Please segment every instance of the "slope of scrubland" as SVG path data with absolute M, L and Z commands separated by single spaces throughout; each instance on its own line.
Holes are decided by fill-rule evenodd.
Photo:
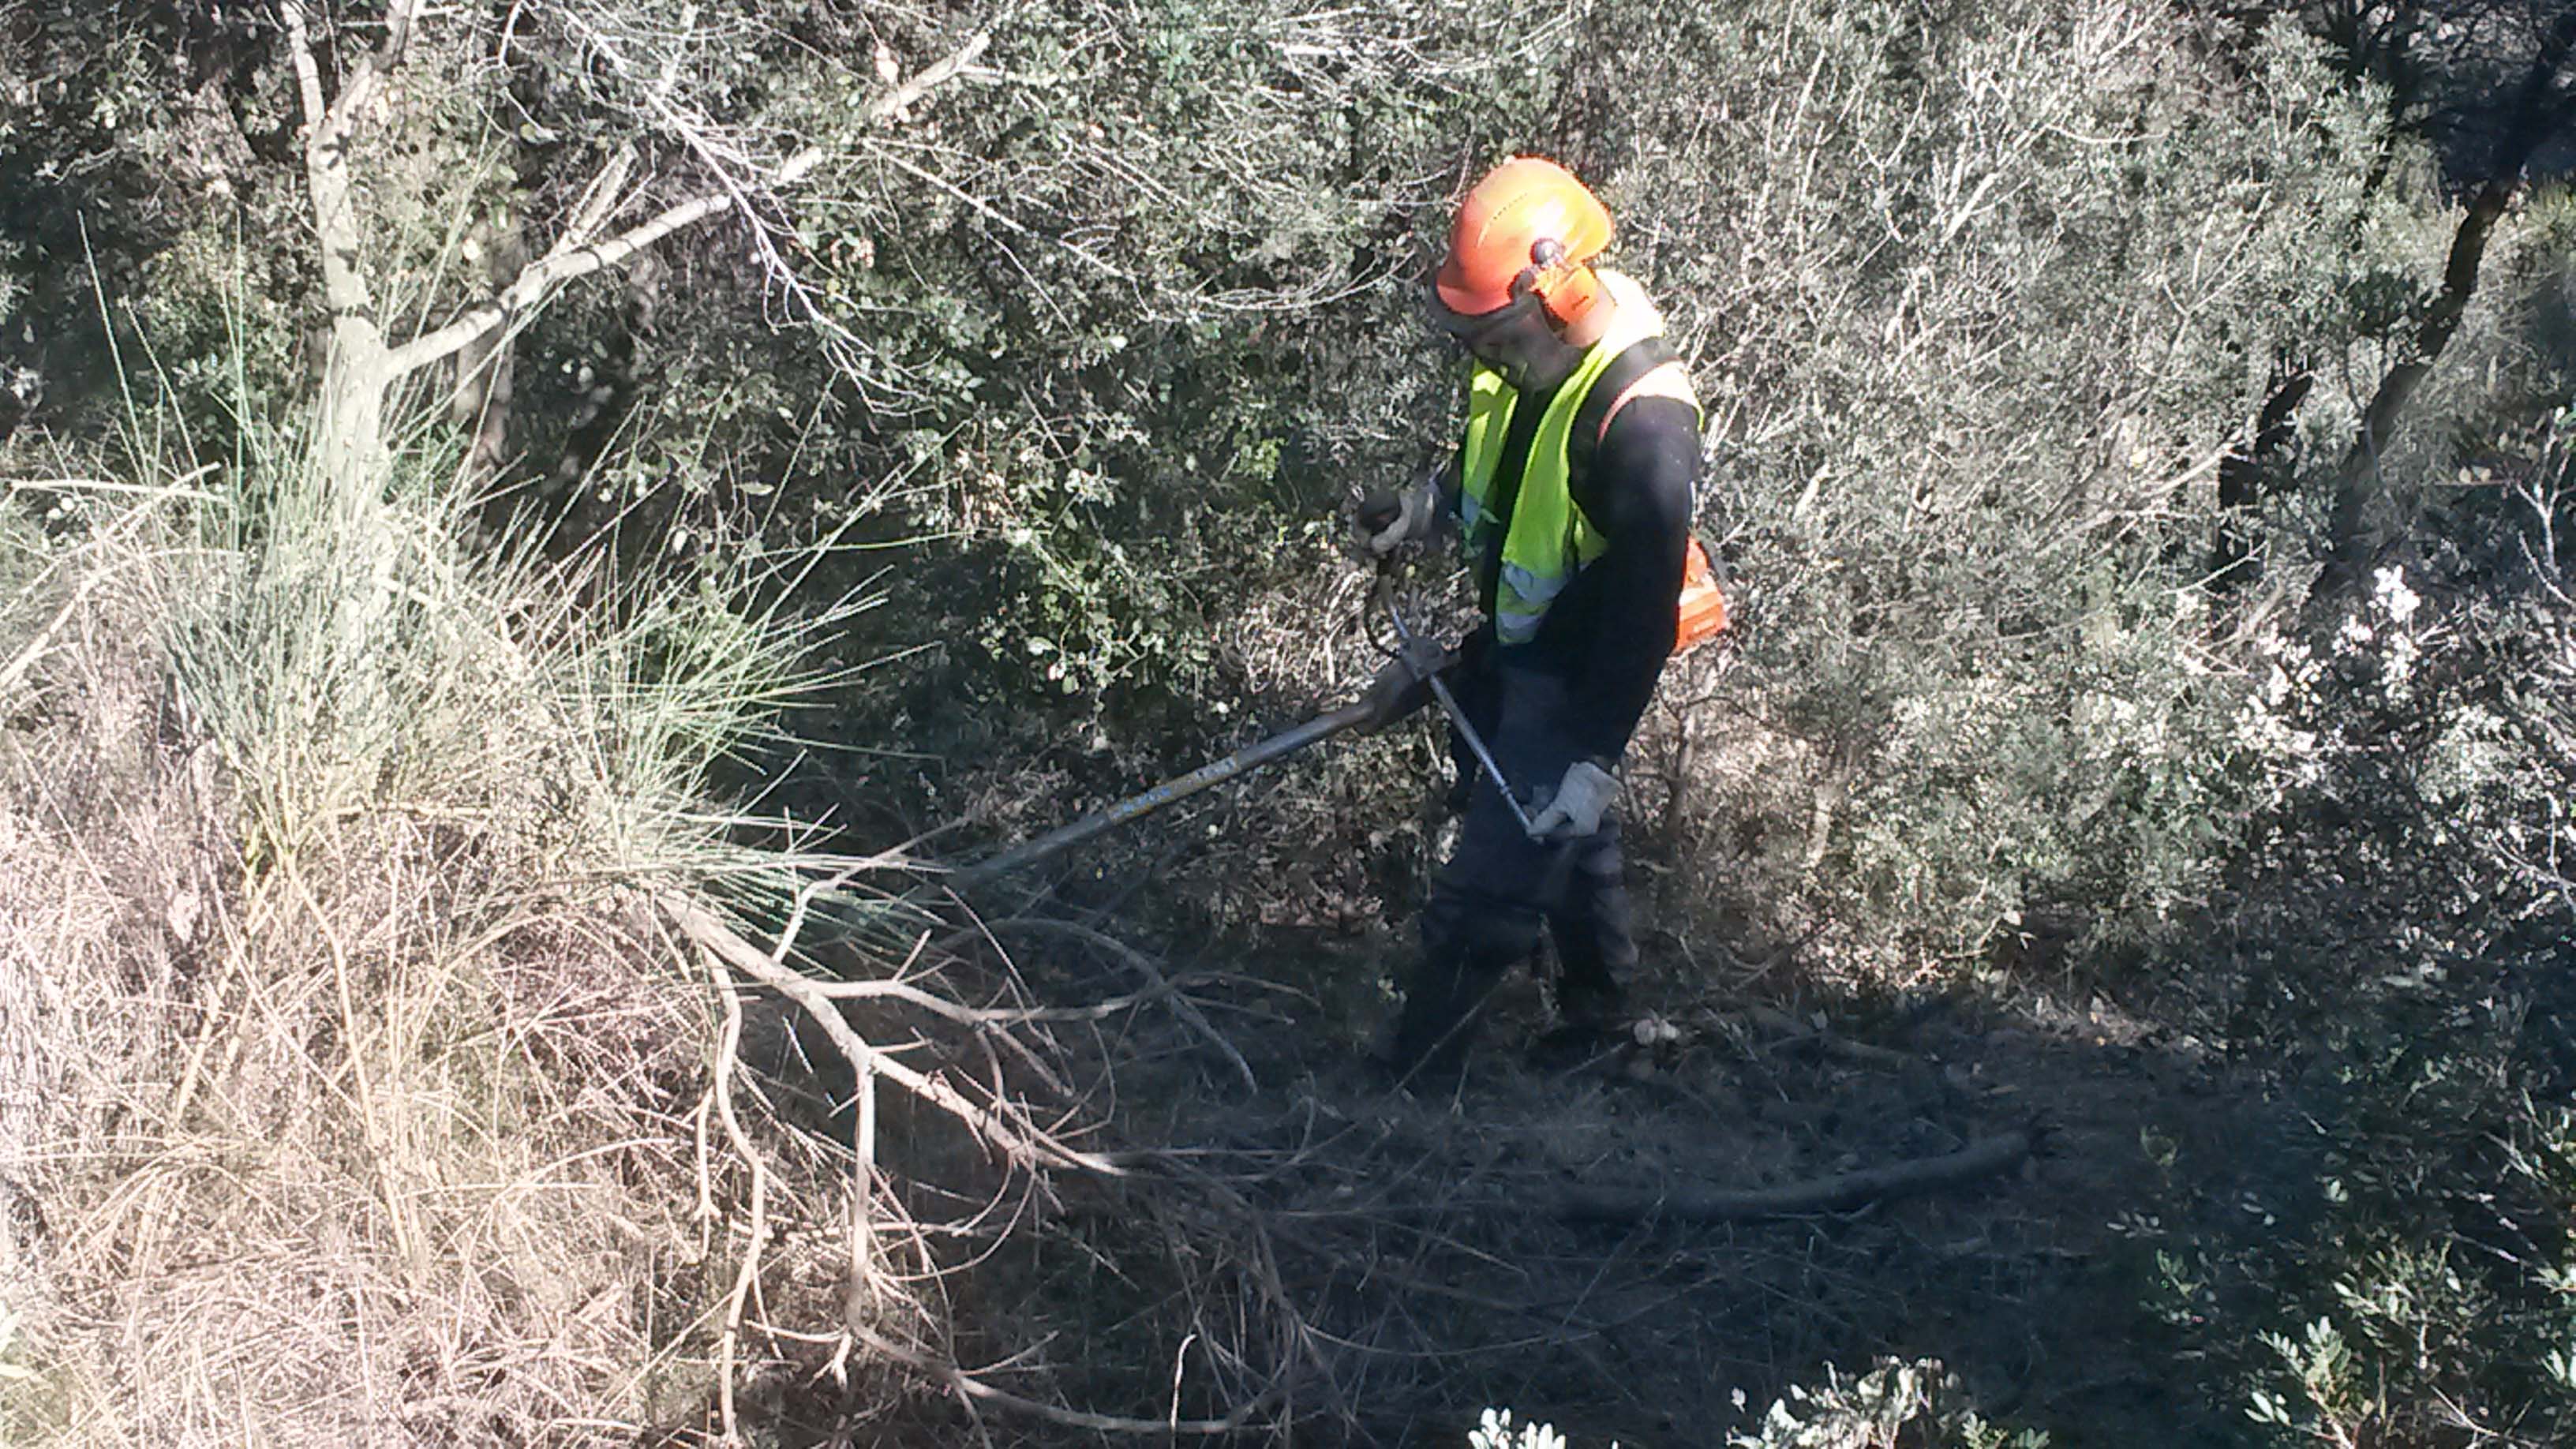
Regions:
M 0 10 L 0 181 L 47 199 L 0 227 L 0 1296 L 0 1439 L 41 1444 L 1460 1442 L 1489 1407 L 1628 1445 L 2555 1445 L 2576 1436 L 2576 932 L 2576 204 L 2547 177 L 2572 115 L 2564 10 L 2495 0 L 2194 15 L 2120 0 L 1818 6 L 1613 0 L 1547 21 L 1431 2 L 1352 10 L 1093 3 L 967 10 L 535 0 L 499 11 Z M 1627 1037 L 1553 1038 L 1541 972 L 1509 984 L 1463 1085 L 1399 1090 L 1362 1067 L 1441 839 L 1445 749 L 1427 727 L 1331 745 L 963 900 L 937 872 L 1337 703 L 1376 664 L 1368 580 L 1335 547 L 1345 495 L 1434 454 L 1455 386 L 1412 293 L 1458 185 L 1518 148 L 1561 154 L 1601 187 L 1709 407 L 1701 524 L 1736 573 L 1739 629 L 1674 668 L 1624 768 L 1646 951 Z M 1411 583 L 1425 616 L 1459 621 L 1461 590 L 1433 561 Z

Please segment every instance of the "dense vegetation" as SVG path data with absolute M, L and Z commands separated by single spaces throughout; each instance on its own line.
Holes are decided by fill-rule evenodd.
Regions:
M 1627 1443 L 2546 1445 L 2576 1428 L 2576 196 L 2576 10 L 2547 0 L 2293 0 L 2221 11 L 2120 0 L 1360 7 L 645 0 L 0 5 L 0 924 L 0 1425 L 12 1442 L 918 1440 L 1226 1432 L 1298 1442 L 1460 1442 L 1491 1404 Z M 1462 185 L 1514 149 L 1554 154 L 1597 183 L 1709 406 L 1702 522 L 1739 581 L 1733 641 L 1676 665 L 1627 764 L 1656 1031 L 1605 1073 L 1501 1061 L 1452 1104 L 1391 1099 L 1349 1069 L 1439 845 L 1430 733 L 1339 744 L 1085 850 L 970 912 L 925 869 L 1045 827 L 1338 702 L 1373 668 L 1363 572 L 1339 550 L 1349 497 L 1446 447 L 1456 380 L 1415 292 Z M 1581 1154 L 1652 1142 L 1676 1178 L 1750 1182 L 1944 1149 L 2011 1116 L 2043 1162 L 1959 1201 L 1739 1228 L 1537 1228 Z

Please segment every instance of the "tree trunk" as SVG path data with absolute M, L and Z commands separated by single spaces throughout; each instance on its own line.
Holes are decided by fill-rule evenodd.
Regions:
M 390 464 L 385 425 L 386 397 L 395 374 L 360 259 L 361 230 L 351 195 L 348 154 L 357 118 L 372 105 L 390 57 L 365 62 L 335 105 L 324 104 L 319 73 L 300 8 L 291 2 L 281 7 L 305 115 L 304 156 L 307 191 L 313 206 L 330 338 L 314 441 L 315 462 L 335 520 L 358 521 L 381 494 Z M 407 30 L 407 8 L 396 6 L 396 31 Z
M 335 328 L 318 409 L 315 456 L 320 478 L 331 499 L 330 513 L 339 518 L 354 520 L 369 512 L 368 504 L 380 499 L 390 468 L 390 451 L 386 439 L 386 404 L 391 378 L 382 339 L 347 335 L 357 330 Z
M 2330 528 L 2337 573 L 2354 578 L 2380 544 L 2381 530 L 2372 518 L 2390 492 L 2379 463 L 2387 443 L 2395 436 L 2405 410 L 2455 332 L 2476 289 L 2483 256 L 2495 226 L 2522 183 L 2518 171 L 2513 177 L 2490 182 L 2480 192 L 2457 229 L 2446 266 L 2442 291 L 2417 332 L 2409 359 L 2393 367 L 2378 386 L 2364 414 L 2359 437 L 2337 471 Z
M 2563 11 L 2548 30 L 2516 95 L 2509 125 L 2490 166 L 2489 175 L 2460 223 L 2446 261 L 2441 291 L 2416 333 L 2410 358 L 2389 370 L 2366 408 L 2360 435 L 2336 474 L 2330 530 L 2335 562 L 2319 586 L 2327 591 L 2357 582 L 2383 541 L 2375 516 L 2385 514 L 2390 490 L 2380 466 L 2385 447 L 2395 434 L 2405 410 L 2456 331 L 2477 288 L 2483 257 L 2496 225 L 2525 184 L 2525 170 L 2535 154 L 2576 112 L 2576 98 L 2562 93 L 2557 79 L 2576 46 L 2576 6 Z

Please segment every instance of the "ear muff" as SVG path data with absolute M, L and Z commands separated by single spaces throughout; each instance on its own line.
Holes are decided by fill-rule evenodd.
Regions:
M 1506 300 L 1486 311 L 1464 315 L 1450 308 L 1447 297 L 1437 287 L 1428 289 L 1433 320 L 1441 329 L 1464 341 L 1499 325 L 1533 306 L 1542 310 L 1559 326 L 1569 325 L 1588 313 L 1602 292 L 1597 273 L 1587 264 L 1568 262 L 1561 244 L 1544 238 L 1531 246 L 1532 260 L 1511 279 Z
M 1538 297 L 1549 315 L 1562 325 L 1571 325 L 1587 314 L 1598 299 L 1601 289 L 1597 274 L 1588 263 L 1569 260 L 1564 245 L 1553 238 L 1541 238 L 1531 246 L 1532 263 L 1515 285 L 1516 292 L 1524 286 Z

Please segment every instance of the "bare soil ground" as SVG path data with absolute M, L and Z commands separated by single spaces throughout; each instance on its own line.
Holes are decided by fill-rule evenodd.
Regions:
M 1128 942 L 1157 956 L 1242 1061 L 1172 1010 L 1146 1007 L 1079 1038 L 1053 1038 L 1104 1148 L 1147 1149 L 1160 1165 L 1131 1183 L 1067 1183 L 1021 1210 L 1022 1231 L 964 1275 L 948 1353 L 993 1384 L 1051 1403 L 1158 1421 L 1253 1404 L 1255 1425 L 1294 1419 L 1286 1443 L 1460 1444 L 1485 1405 L 1554 1423 L 1580 1445 L 1720 1445 L 1788 1387 L 1891 1357 L 1939 1359 L 1990 1419 L 2048 1430 L 2058 1446 L 2240 1443 L 2243 1406 L 2211 1401 L 2195 1383 L 2176 1327 L 2206 1308 L 2156 1260 L 2171 1235 L 2257 1233 L 2295 1209 L 2304 1135 L 2255 1070 L 2095 1000 L 2062 1002 L 2043 990 L 1879 1004 L 1801 999 L 1777 983 L 1708 979 L 1676 958 L 1650 959 L 1633 989 L 1647 1033 L 1569 1042 L 1551 1034 L 1542 987 L 1525 971 L 1502 987 L 1464 1081 L 1398 1089 L 1364 1060 L 1404 950 L 1384 933 L 1265 928 L 1256 944 Z M 1683 1221 L 1655 1206 L 1710 1192 L 1791 1185 L 1941 1156 L 2020 1131 L 2037 1149 L 1997 1176 L 1853 1207 L 1758 1221 Z M 787 1416 L 850 1442 L 1100 1443 L 1098 1430 L 1006 1412 L 942 1412 L 935 1393 L 890 1418 L 806 1398 Z M 1134 986 L 1108 954 L 1069 941 L 1009 953 L 1026 999 L 1074 1003 Z M 933 1197 L 963 1202 L 978 1192 L 969 1163 Z

